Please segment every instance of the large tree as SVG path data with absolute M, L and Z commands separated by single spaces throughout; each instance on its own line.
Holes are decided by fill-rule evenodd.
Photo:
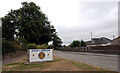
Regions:
M 61 43 L 62 45 L 62 40 L 58 37 L 56 33 L 54 35 L 53 41 L 54 49 L 59 49 L 57 48 L 62 46 Z
M 41 11 L 39 6 L 38 6 L 34 3 L 33 2 L 27 3 L 28 2 L 24 2 L 23 1 L 22 6 L 20 9 L 16 10 L 11 10 L 6 16 L 2 18 L 2 23 L 3 21 L 2 25 L 3 31 L 2 29 L 3 33 L 3 38 L 8 39 L 14 39 L 14 35 L 18 36 L 16 37 L 19 38 L 19 37 L 27 40 L 29 44 L 30 43 L 42 44 L 46 44 L 50 41 L 52 41 L 55 33 L 55 30 L 53 26 L 51 24 L 50 26 L 50 21 L 48 21 L 48 19 L 46 15 Z
M 8 15 L 3 18 L 2 19 L 2 38 L 6 39 L 7 40 L 14 40 L 15 29 L 14 24 L 12 21 L 12 17 Z

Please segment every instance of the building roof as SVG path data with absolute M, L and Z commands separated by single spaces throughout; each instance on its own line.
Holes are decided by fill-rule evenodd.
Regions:
M 86 41 L 87 46 L 88 45 L 92 45 L 92 42 L 90 41 Z
M 110 43 L 111 40 L 105 37 L 100 37 L 102 38 L 94 38 L 90 41 L 87 41 L 86 44 L 89 45 L 95 45 L 102 44 L 106 44 Z
M 111 41 L 111 45 L 120 45 L 120 36 L 116 38 L 112 40 Z
M 118 36 L 118 37 L 110 41 L 119 40 L 120 38 L 120 36 Z

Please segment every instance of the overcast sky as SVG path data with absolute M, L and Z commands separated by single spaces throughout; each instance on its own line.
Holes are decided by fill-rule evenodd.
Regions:
M 33 2 L 40 6 L 42 11 L 48 16 L 49 21 L 51 21 L 51 25 L 54 25 L 58 33 L 58 36 L 62 39 L 63 43 L 64 44 L 68 45 L 69 44 L 74 40 L 80 40 L 82 39 L 86 41 L 90 40 L 91 36 L 91 31 L 93 34 L 93 38 L 106 37 L 110 39 L 112 39 L 114 35 L 115 36 L 117 37 L 118 35 L 118 3 L 116 2 L 94 2 L 96 1 L 90 2 L 81 2 L 81 0 L 2 0 L 0 3 L 0 17 L 2 17 L 6 15 L 11 9 L 19 9 L 21 6 L 21 2 L 25 1 L 29 2 Z

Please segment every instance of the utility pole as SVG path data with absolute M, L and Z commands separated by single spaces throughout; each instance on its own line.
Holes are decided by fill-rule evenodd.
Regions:
M 92 39 L 92 31 L 91 33 L 91 41 Z
M 91 34 L 91 47 L 93 45 L 92 40 L 92 31 Z

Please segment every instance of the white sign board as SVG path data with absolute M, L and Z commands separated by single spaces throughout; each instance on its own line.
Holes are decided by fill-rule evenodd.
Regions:
M 29 61 L 32 62 L 46 61 L 50 61 L 53 60 L 52 49 L 30 49 L 29 52 L 30 50 L 29 57 Z

